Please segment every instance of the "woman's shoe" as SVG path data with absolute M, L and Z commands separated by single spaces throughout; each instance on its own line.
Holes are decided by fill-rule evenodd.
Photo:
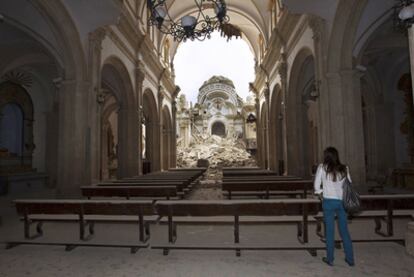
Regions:
M 345 261 L 348 265 L 352 267 L 356 265 L 355 264 L 354 262 L 349 262 L 346 258 Z
M 333 262 L 330 262 L 327 257 L 323 257 L 322 260 L 323 262 L 330 266 L 333 266 Z

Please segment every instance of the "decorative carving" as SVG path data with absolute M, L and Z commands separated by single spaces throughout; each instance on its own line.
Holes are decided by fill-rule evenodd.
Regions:
M 287 73 L 288 69 L 287 62 L 286 63 L 284 57 L 283 59 L 284 54 L 282 54 L 282 58 L 277 70 L 281 78 L 282 84 L 287 84 Z
M 33 82 L 33 78 L 31 74 L 26 71 L 18 70 L 13 70 L 8 72 L 1 78 L 5 81 L 9 81 L 16 84 L 26 87 L 30 88 L 32 86 Z

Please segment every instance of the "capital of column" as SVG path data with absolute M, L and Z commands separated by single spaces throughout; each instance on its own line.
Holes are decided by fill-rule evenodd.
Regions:
M 315 42 L 319 42 L 322 36 L 323 29 L 324 25 L 324 21 L 323 19 L 316 16 L 309 16 L 308 24 L 311 29 L 313 33 L 313 38 Z
M 102 42 L 106 36 L 106 30 L 103 28 L 99 28 L 94 31 L 89 33 L 88 38 L 89 36 L 89 42 L 93 49 L 98 50 L 100 51 L 102 48 Z

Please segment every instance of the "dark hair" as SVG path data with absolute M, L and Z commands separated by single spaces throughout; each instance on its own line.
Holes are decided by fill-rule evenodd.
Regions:
M 334 182 L 346 176 L 346 170 L 347 172 L 346 166 L 341 163 L 340 161 L 338 152 L 336 148 L 332 147 L 329 147 L 324 150 L 324 160 L 323 164 L 328 175 L 331 175 L 332 179 Z

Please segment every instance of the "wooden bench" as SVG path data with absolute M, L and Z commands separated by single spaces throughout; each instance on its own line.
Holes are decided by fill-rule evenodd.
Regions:
M 223 181 L 242 181 L 261 180 L 279 180 L 283 181 L 288 180 L 302 180 L 304 179 L 296 176 L 286 176 L 266 175 L 249 175 L 247 176 L 231 176 L 223 177 Z
M 275 171 L 265 170 L 259 169 L 261 170 L 241 170 L 227 171 L 223 171 L 223 177 L 238 176 L 253 176 L 268 175 L 272 175 L 276 176 L 278 175 Z
M 65 245 L 68 252 L 78 246 L 99 246 L 122 247 L 127 247 L 131 249 L 131 253 L 135 253 L 139 248 L 148 247 L 148 240 L 150 235 L 148 221 L 144 220 L 144 216 L 155 216 L 153 202 L 148 200 L 135 201 L 129 200 L 110 201 L 106 200 L 44 200 L 36 199 L 34 200 L 14 200 L 19 215 L 23 216 L 24 226 L 24 235 L 25 239 L 30 240 L 42 236 L 44 232 L 42 227 L 44 222 L 75 222 L 79 223 L 79 236 L 80 240 L 85 241 L 90 240 L 93 236 L 95 232 L 94 226 L 96 222 L 105 223 L 129 223 L 138 224 L 139 236 L 139 243 L 135 243 L 131 245 L 102 245 L 82 243 L 51 243 L 55 245 Z M 26 241 L 15 241 L 7 243 L 7 249 L 22 244 L 45 244 Z M 34 224 L 36 224 L 36 234 L 32 236 L 30 228 Z
M 259 180 L 253 181 L 242 182 L 238 181 L 226 181 L 222 183 L 222 190 L 227 192 L 228 199 L 231 199 L 234 194 L 240 192 L 250 192 L 254 195 L 260 196 L 264 193 L 265 198 L 269 199 L 271 193 L 277 191 L 277 195 L 299 195 L 303 198 L 306 198 L 309 191 L 313 189 L 313 180 L 290 180 L 282 181 L 278 180 L 274 181 L 268 180 Z
M 362 212 L 351 216 L 349 220 L 373 219 L 375 223 L 375 233 L 384 237 L 392 237 L 394 234 L 393 225 L 393 220 L 397 218 L 405 218 L 414 219 L 414 194 L 399 194 L 397 195 L 361 195 Z M 317 221 L 317 235 L 322 238 L 325 237 L 323 225 L 323 213 L 314 217 Z M 386 232 L 382 231 L 382 222 L 384 222 L 386 226 Z M 393 239 L 390 241 L 402 241 Z
M 136 187 L 145 187 L 164 186 L 172 186 L 176 187 L 177 192 L 181 192 L 185 194 L 189 192 L 192 189 L 188 185 L 183 182 L 179 181 L 167 181 L 169 180 L 161 181 L 152 181 L 144 180 L 146 181 L 125 182 L 124 183 L 120 182 L 108 182 L 95 184 L 100 187 L 113 187 L 117 186 L 121 187 L 125 186 Z
M 161 198 L 165 198 L 168 200 L 173 197 L 183 198 L 184 194 L 181 192 L 177 192 L 177 186 L 120 186 L 85 186 L 81 187 L 82 195 L 90 199 L 93 197 L 124 197 L 129 200 L 132 197 L 140 197 Z
M 253 200 L 197 201 L 184 200 L 182 201 L 158 201 L 154 204 L 159 216 L 168 218 L 168 244 L 151 245 L 151 248 L 158 249 L 163 249 L 164 255 L 167 255 L 171 249 L 194 249 L 217 250 L 235 250 L 238 257 L 241 250 L 308 250 L 312 255 L 316 255 L 316 248 L 308 246 L 294 247 L 276 247 L 244 246 L 240 245 L 239 224 L 240 216 L 273 216 L 294 216 L 294 221 L 290 220 L 282 219 L 278 222 L 272 221 L 273 224 L 291 224 L 293 223 L 297 225 L 297 237 L 300 243 L 303 244 L 308 242 L 308 216 L 317 214 L 320 208 L 320 201 L 315 199 L 289 199 L 285 200 Z M 177 237 L 177 225 L 174 220 L 175 217 L 218 217 L 216 216 L 229 216 L 234 218 L 234 245 L 229 246 L 223 245 L 219 246 L 205 245 L 199 245 L 185 246 L 175 244 Z M 192 223 L 191 218 L 186 223 Z

